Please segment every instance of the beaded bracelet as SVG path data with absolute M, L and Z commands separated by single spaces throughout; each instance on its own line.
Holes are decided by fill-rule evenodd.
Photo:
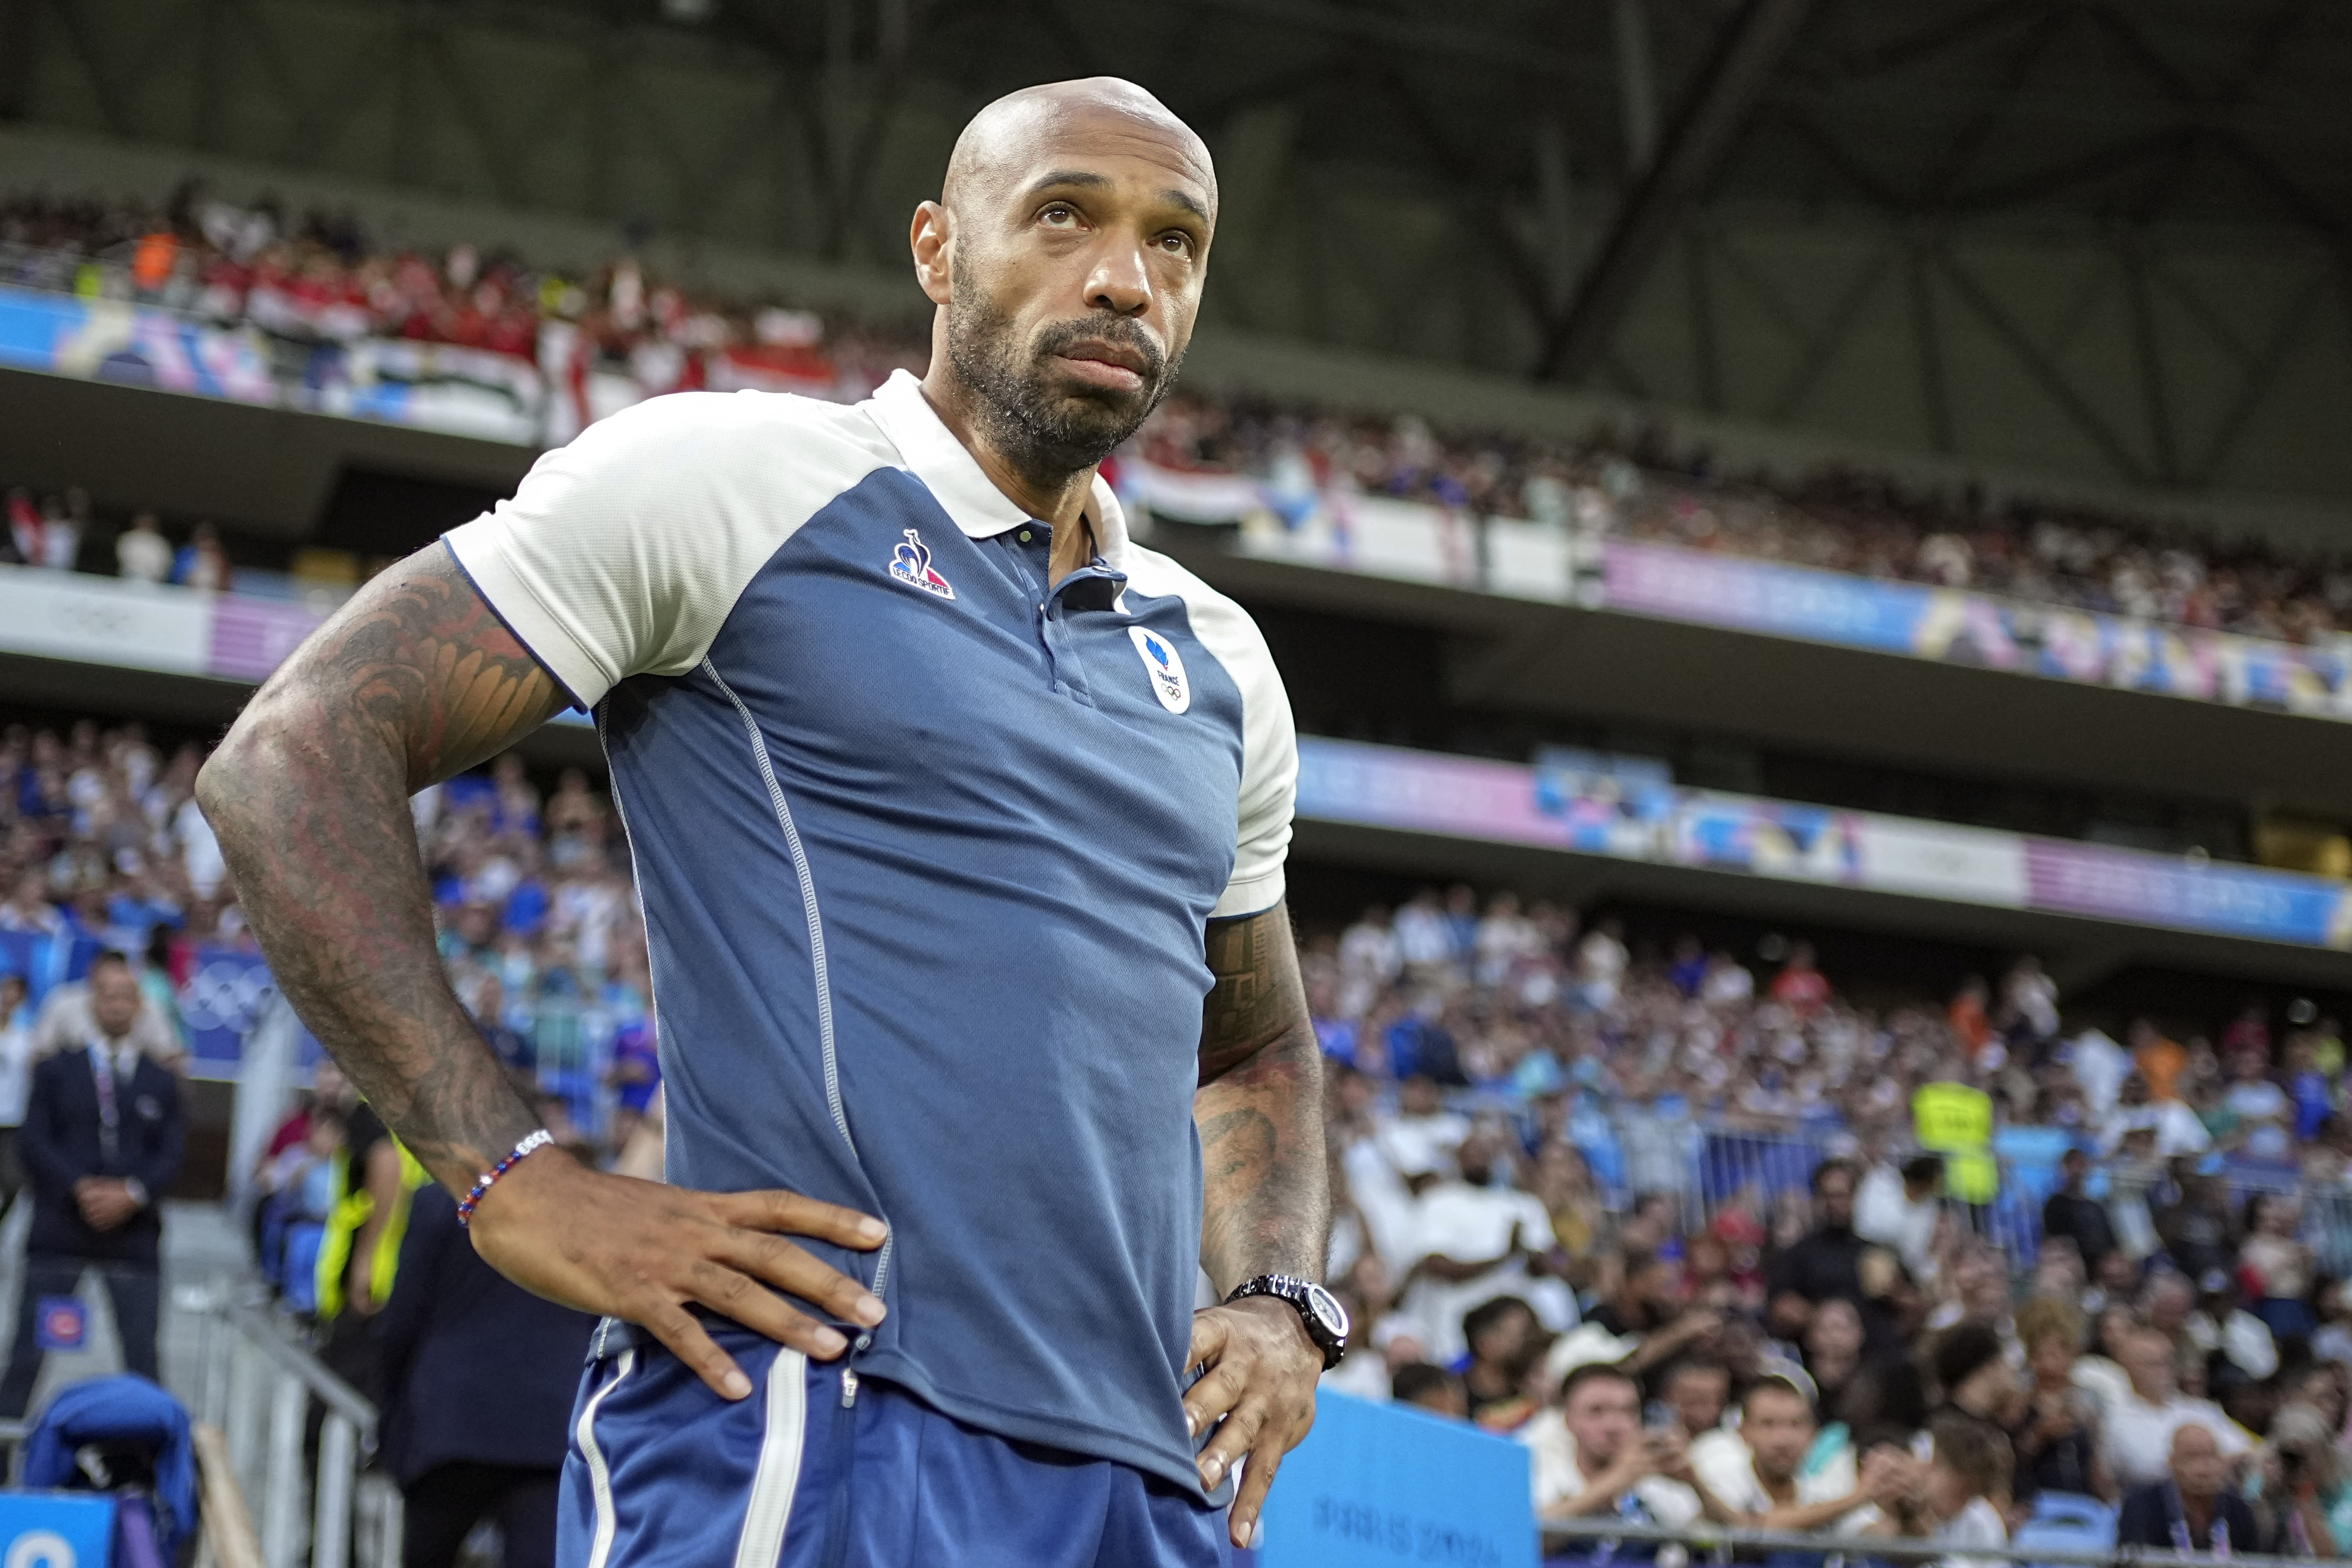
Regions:
M 551 1131 L 541 1128 L 528 1134 L 489 1171 L 482 1174 L 457 1207 L 457 1215 L 462 1226 L 469 1226 L 473 1213 L 490 1187 L 512 1167 L 530 1154 L 554 1142 Z

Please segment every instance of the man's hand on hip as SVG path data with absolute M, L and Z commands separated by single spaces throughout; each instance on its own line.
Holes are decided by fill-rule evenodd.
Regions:
M 1231 1512 L 1231 1532 L 1235 1545 L 1248 1547 L 1263 1504 L 1284 1456 L 1305 1437 L 1314 1422 L 1316 1389 L 1324 1357 L 1310 1340 L 1295 1307 L 1276 1298 L 1255 1297 L 1199 1312 L 1194 1316 L 1188 1365 L 1206 1365 L 1206 1372 L 1183 1397 L 1189 1425 L 1195 1437 L 1222 1417 L 1225 1419 L 1198 1459 L 1203 1485 L 1213 1490 L 1244 1454 L 1250 1460 Z
M 856 1281 L 835 1271 L 782 1236 L 806 1236 L 866 1251 L 879 1248 L 887 1233 L 879 1219 L 781 1190 L 718 1195 L 603 1174 L 551 1149 L 513 1166 L 485 1197 L 472 1218 L 471 1235 L 478 1253 L 509 1278 L 551 1301 L 639 1324 L 674 1352 L 723 1397 L 739 1400 L 751 1393 L 751 1382 L 687 1308 L 692 1302 L 821 1361 L 838 1357 L 848 1346 L 841 1332 L 788 1304 L 779 1291 L 788 1292 L 844 1322 L 872 1327 L 885 1317 L 883 1303 Z

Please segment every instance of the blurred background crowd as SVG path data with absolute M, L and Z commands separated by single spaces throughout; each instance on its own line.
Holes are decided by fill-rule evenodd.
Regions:
M 1438 428 L 1418 414 L 1374 415 L 1255 397 L 1184 393 L 1169 400 L 1130 453 L 1171 471 L 1252 476 L 1280 503 L 1332 489 L 1433 503 L 1469 517 L 1507 517 L 1882 579 L 1987 591 L 2034 603 L 2297 643 L 2330 637 L 2352 612 L 2352 567 L 2333 555 L 2293 555 L 2251 541 L 2235 548 L 2107 505 L 1991 496 L 1980 486 L 1932 486 L 1835 462 L 1792 476 L 1727 467 L 1662 418 L 1600 429 L 1574 443 Z M 598 413 L 584 381 L 593 370 L 625 378 L 634 398 L 682 390 L 769 389 L 856 402 L 901 365 L 920 368 L 929 349 L 923 333 L 775 302 L 725 298 L 657 277 L 626 256 L 578 276 L 467 244 L 438 252 L 379 245 L 351 214 L 288 212 L 274 197 L 233 204 L 190 182 L 159 210 L 120 200 L 20 194 L 0 201 L 0 283 L 162 306 L 216 325 L 253 329 L 315 386 L 334 378 L 340 356 L 364 339 L 449 349 L 428 374 L 495 386 L 509 380 L 499 360 L 533 367 L 559 391 L 556 438 Z M 89 522 L 67 496 L 11 505 L 80 526 L 34 536 L 12 515 L 15 548 L 26 561 L 112 570 L 113 558 L 76 554 Z

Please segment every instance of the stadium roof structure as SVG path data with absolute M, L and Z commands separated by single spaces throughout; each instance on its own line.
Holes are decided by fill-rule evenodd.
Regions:
M 1612 393 L 1642 404 L 1811 430 L 1875 448 L 2158 494 L 2272 496 L 2347 508 L 2352 499 L 2352 6 L 2296 0 L 0 0 L 0 117 L 608 221 L 633 233 L 688 234 L 899 272 L 907 207 L 932 189 L 956 125 L 988 97 L 1040 78 L 1112 71 L 1146 82 L 1208 134 L 1226 187 L 1214 323 Z

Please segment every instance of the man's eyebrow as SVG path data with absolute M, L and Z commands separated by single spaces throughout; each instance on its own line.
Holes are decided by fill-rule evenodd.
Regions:
M 1056 187 L 1076 186 L 1086 188 L 1101 188 L 1109 186 L 1112 183 L 1108 177 L 1098 172 L 1080 170 L 1066 170 L 1049 172 L 1034 183 L 1030 190 L 1034 195 Z
M 1191 214 L 1205 225 L 1212 221 L 1210 214 L 1202 203 L 1190 193 L 1178 188 L 1167 188 L 1160 193 L 1162 200 Z

